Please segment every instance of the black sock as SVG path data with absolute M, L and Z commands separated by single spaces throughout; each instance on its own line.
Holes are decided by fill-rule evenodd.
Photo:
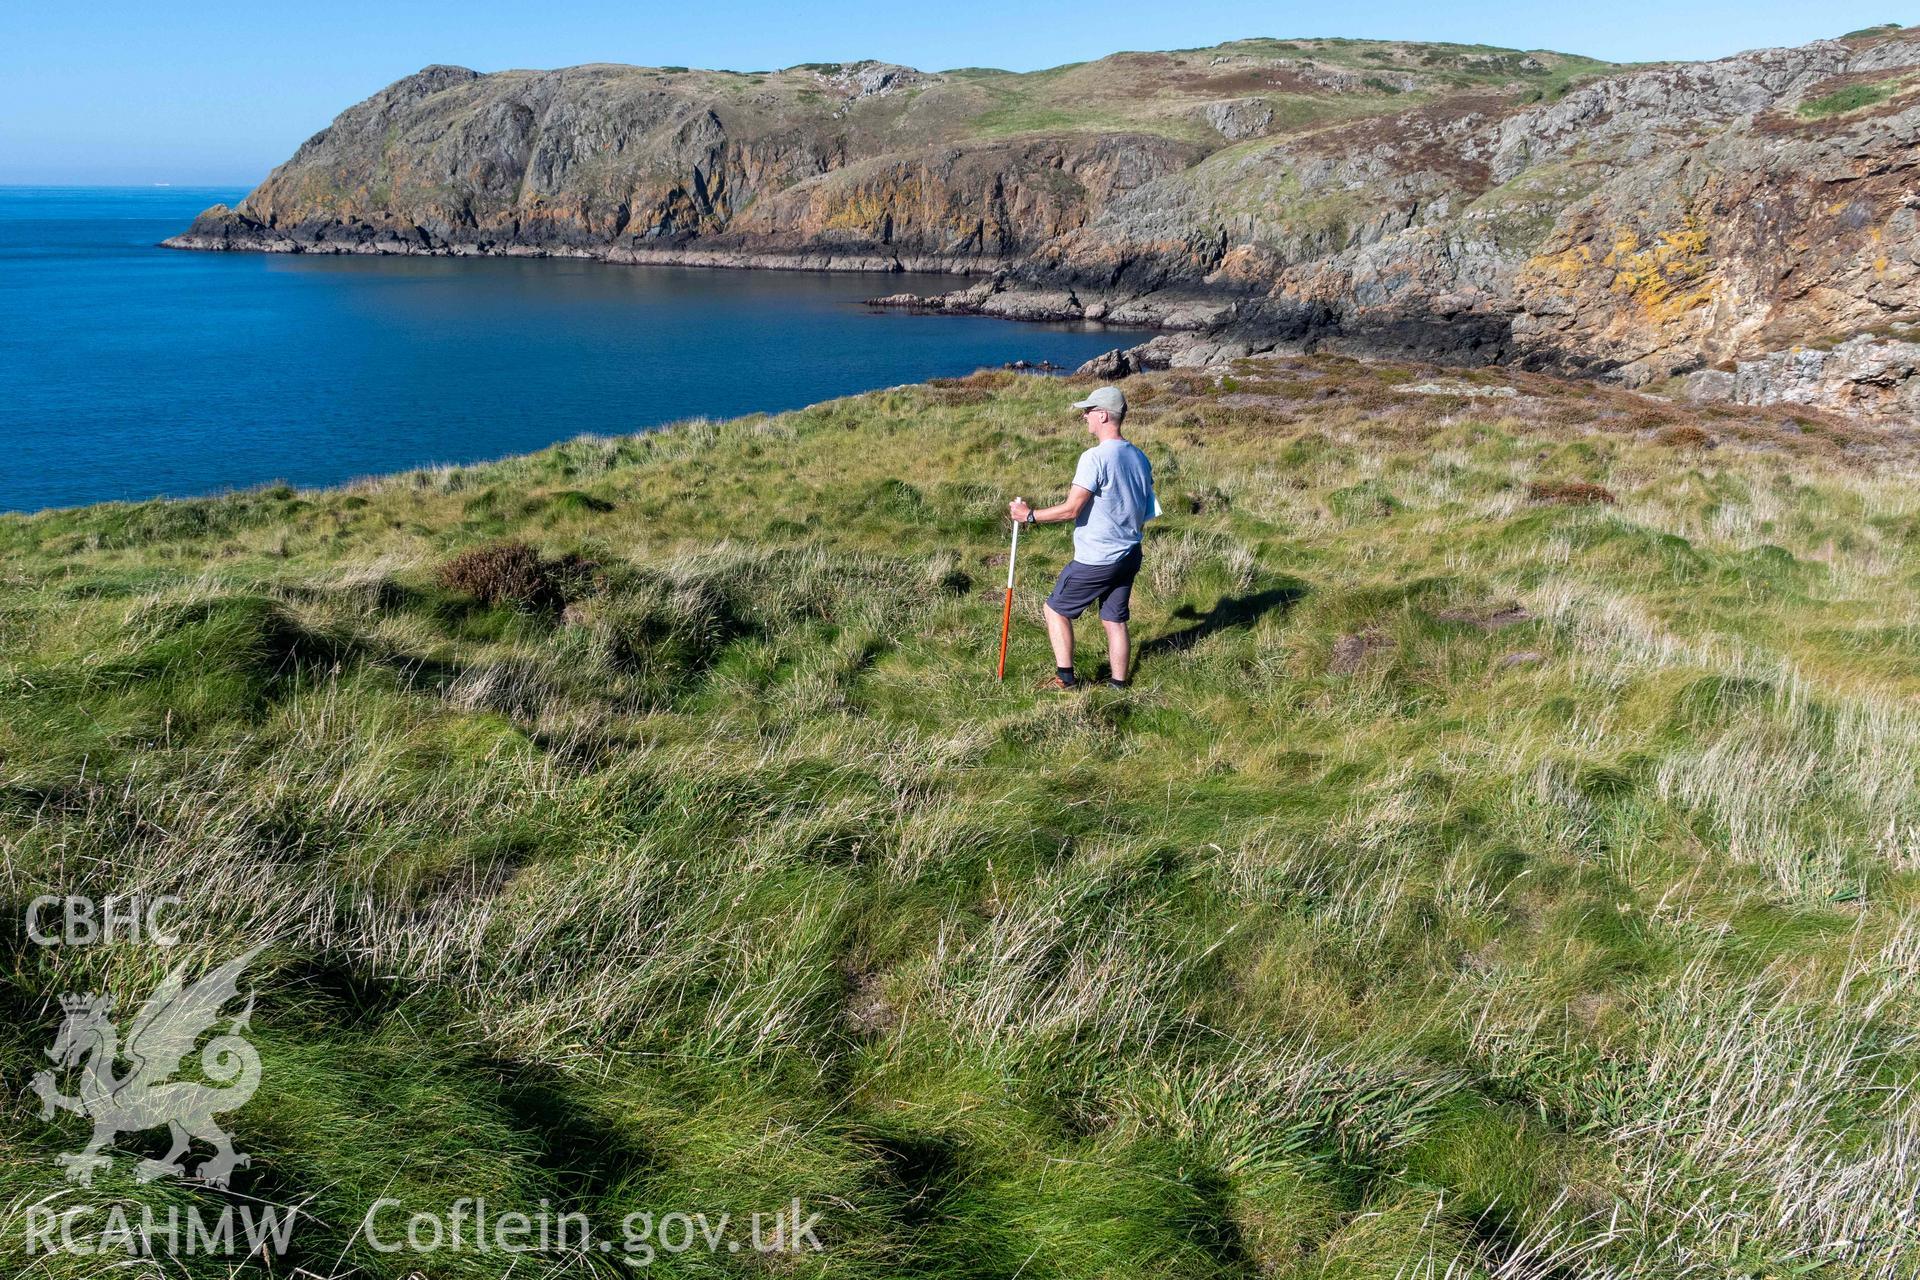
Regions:
M 1056 671 L 1059 678 L 1062 683 L 1070 686 L 1076 684 L 1076 679 L 1073 669 L 1069 667 L 1057 667 Z
M 1112 687 L 1119 688 L 1125 688 L 1129 687 L 1129 680 L 1122 678 L 1110 676 L 1108 682 Z

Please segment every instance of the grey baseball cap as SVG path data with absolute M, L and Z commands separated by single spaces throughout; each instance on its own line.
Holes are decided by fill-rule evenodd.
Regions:
M 1096 389 L 1084 399 L 1073 404 L 1073 409 L 1082 410 L 1095 408 L 1105 410 L 1116 418 L 1123 417 L 1127 410 L 1126 398 L 1118 387 L 1108 385 Z

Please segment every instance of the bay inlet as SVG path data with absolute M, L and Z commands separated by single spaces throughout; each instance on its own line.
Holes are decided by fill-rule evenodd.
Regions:
M 186 253 L 156 247 L 206 206 L 245 195 L 229 188 L 0 188 L 0 439 L 9 461 L 0 471 L 0 510 L 17 512 L 103 501 L 203 495 L 277 482 L 310 487 L 426 465 L 468 463 L 540 448 L 584 433 L 620 435 L 688 418 L 782 411 L 829 398 L 1024 359 L 1072 366 L 1101 351 L 1139 341 L 1133 331 L 873 311 L 859 304 L 872 294 L 957 288 L 955 277 L 630 267 L 561 259 L 442 259 Z

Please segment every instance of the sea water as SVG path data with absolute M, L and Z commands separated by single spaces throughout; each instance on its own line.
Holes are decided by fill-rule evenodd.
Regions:
M 860 301 L 877 293 L 946 291 L 964 284 L 958 277 L 631 267 L 581 260 L 428 258 L 198 253 L 156 247 L 214 201 L 236 202 L 245 192 L 219 188 L 0 188 L 0 511 L 214 493 L 276 482 L 315 486 L 425 465 L 479 461 L 538 448 L 582 434 L 626 434 L 677 420 L 789 409 L 837 396 L 1026 359 L 1070 366 L 1141 336 L 1121 330 L 874 311 Z

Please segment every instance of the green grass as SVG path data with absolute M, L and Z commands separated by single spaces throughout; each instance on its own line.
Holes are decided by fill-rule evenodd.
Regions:
M 1904 83 L 1898 78 L 1883 81 L 1853 84 L 1828 94 L 1801 103 L 1796 111 L 1802 118 L 1815 119 L 1838 115 L 1875 105 L 1889 98 Z
M 1486 46 L 1431 45 L 1418 43 L 1252 39 L 1164 54 L 1119 54 L 1091 63 L 1074 63 L 1022 74 L 973 67 L 945 73 L 986 90 L 981 110 L 964 121 L 968 136 L 994 137 L 1032 132 L 1137 130 L 1217 146 L 1220 138 L 1196 113 L 1206 102 L 1258 93 L 1275 111 L 1268 133 L 1297 132 L 1328 123 L 1406 111 L 1453 90 L 1533 84 L 1532 97 L 1557 96 L 1576 78 L 1620 70 L 1615 64 L 1543 51 L 1534 55 Z M 1415 73 L 1421 86 L 1410 91 L 1374 73 L 1349 88 L 1276 89 L 1302 67 L 1377 73 Z M 1258 73 L 1279 78 L 1260 86 Z
M 235 1192 L 308 1213 L 276 1267 L 180 1256 L 154 1274 L 498 1277 L 499 1257 L 376 1253 L 354 1231 L 376 1198 L 437 1212 L 469 1195 L 504 1213 L 549 1202 L 616 1231 L 626 1213 L 821 1211 L 824 1253 L 768 1262 L 700 1251 L 657 1258 L 659 1274 L 1007 1277 L 1845 1277 L 1911 1273 L 1920 1249 L 1905 1203 L 1913 1138 L 1920 857 L 1920 513 L 1910 458 L 1847 424 L 1748 410 L 1683 411 L 1642 397 L 1497 370 L 1518 399 L 1411 396 L 1400 388 L 1460 374 L 1329 358 L 1245 362 L 1228 380 L 1171 372 L 1128 381 L 1165 505 L 1135 599 L 1136 687 L 1047 696 L 1038 603 L 1067 550 L 1059 529 L 1024 535 L 1009 681 L 994 682 L 1006 495 L 1057 490 L 1083 443 L 1064 383 L 996 374 L 360 483 L 347 489 L 96 507 L 0 521 L 0 844 L 12 921 L 38 892 L 181 894 L 184 947 L 7 948 L 6 1078 L 21 1094 L 72 990 L 111 991 L 124 1018 L 173 962 L 222 960 L 263 942 L 250 1034 L 265 1064 L 259 1095 L 230 1117 L 251 1164 Z M 98 1259 L 24 1256 L 26 1207 L 67 1191 L 52 1160 L 85 1126 L 17 1105 L 0 1120 L 0 1256 L 9 1275 L 94 1277 Z M 570 597 L 484 604 L 441 580 L 456 553 L 506 538 L 534 545 Z M 92 1195 L 127 1205 L 220 1204 L 204 1187 L 135 1183 L 124 1158 Z M 1617 505 L 1529 504 L 1533 481 L 1604 484 Z M 631 1275 L 606 1257 L 549 1254 L 513 1275 Z

